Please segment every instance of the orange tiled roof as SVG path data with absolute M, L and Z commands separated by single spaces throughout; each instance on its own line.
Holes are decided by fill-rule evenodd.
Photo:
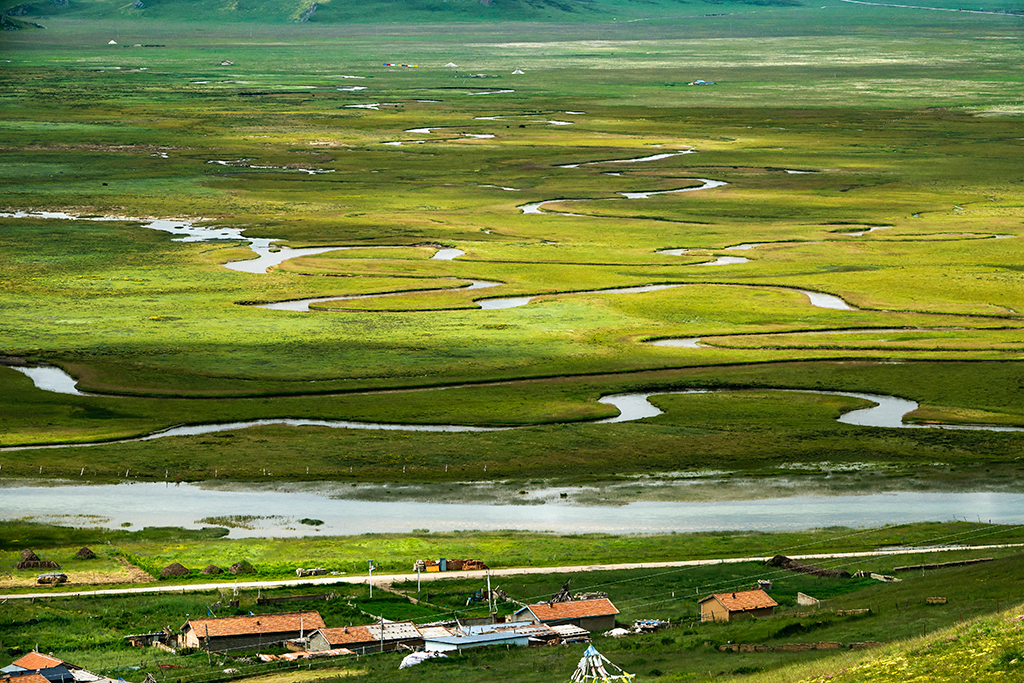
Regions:
M 13 664 L 28 670 L 36 670 L 50 668 L 64 664 L 62 660 L 36 652 L 30 652 L 30 653 L 13 662 Z
M 529 610 L 541 621 L 561 620 L 605 616 L 618 614 L 619 612 L 607 598 L 602 599 L 561 602 L 549 605 L 545 602 L 527 606 Z
M 713 598 L 722 604 L 729 612 L 740 612 L 777 606 L 777 602 L 772 599 L 765 591 L 759 589 L 730 593 L 714 594 L 700 601 L 702 603 Z
M 226 617 L 189 620 L 186 624 L 199 638 L 247 635 L 293 632 L 304 630 L 309 633 L 326 626 L 318 612 L 314 611 L 248 616 Z
M 19 683 L 51 683 L 45 677 L 40 674 L 26 674 L 21 676 L 13 677 L 10 681 L 16 681 Z M 43 668 L 49 668 L 48 666 Z
M 351 627 L 333 628 L 322 628 L 318 631 L 327 641 L 332 646 L 369 642 L 374 642 L 377 640 L 370 632 L 366 626 L 349 626 Z

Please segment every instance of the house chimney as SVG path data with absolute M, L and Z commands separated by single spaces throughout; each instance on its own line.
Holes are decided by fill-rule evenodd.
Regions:
M 736 593 L 734 593 L 736 592 L 732 593 L 732 598 L 735 599 L 736 597 Z

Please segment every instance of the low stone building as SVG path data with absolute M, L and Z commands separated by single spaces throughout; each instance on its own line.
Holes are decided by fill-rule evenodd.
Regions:
M 702 621 L 719 621 L 726 622 L 741 617 L 754 617 L 771 616 L 777 604 L 764 590 L 749 590 L 737 592 L 712 594 L 700 600 Z

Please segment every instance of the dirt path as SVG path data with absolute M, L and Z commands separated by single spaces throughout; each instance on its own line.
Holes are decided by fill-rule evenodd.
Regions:
M 12 600 L 54 597 L 119 595 L 155 593 L 214 591 L 225 588 L 270 588 L 358 583 L 368 583 L 368 577 L 363 575 L 346 575 L 310 578 L 244 582 L 161 585 L 152 585 L 129 588 L 70 591 L 55 590 L 31 593 L 0 594 L 0 600 Z M 537 574 L 550 574 L 629 569 L 653 569 L 751 562 L 766 562 L 771 557 L 739 557 L 729 558 L 612 564 L 596 564 L 548 567 L 544 566 L 494 569 L 486 571 L 469 571 L 434 573 L 422 573 L 421 581 L 449 579 L 484 579 L 489 573 L 492 577 Z M 788 556 L 796 560 L 812 560 L 878 557 L 957 551 L 975 551 L 1024 547 L 1024 543 L 972 546 L 961 546 L 897 549 L 843 553 L 829 553 Z M 417 574 L 382 574 L 373 577 L 374 586 L 417 580 Z
M 155 577 L 136 566 L 132 564 L 126 559 L 122 557 L 113 558 L 124 568 L 128 571 L 128 581 L 132 583 L 152 583 L 156 581 Z

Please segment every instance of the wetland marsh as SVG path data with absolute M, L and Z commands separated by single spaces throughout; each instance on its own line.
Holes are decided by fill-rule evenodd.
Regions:
M 961 33 L 952 41 L 922 18 L 903 36 L 874 37 L 854 28 L 825 36 L 725 37 L 674 36 L 675 24 L 654 23 L 642 37 L 590 26 L 568 41 L 554 27 L 520 26 L 515 40 L 482 31 L 455 46 L 413 31 L 401 45 L 417 68 L 382 67 L 378 51 L 392 39 L 320 26 L 228 31 L 212 40 L 189 27 L 134 26 L 167 43 L 158 50 L 105 45 L 102 24 L 14 33 L 7 41 L 18 58 L 2 67 L 10 89 L 4 99 L 2 262 L 3 349 L 11 364 L 57 366 L 78 383 L 63 395 L 43 391 L 14 369 L 1 368 L 0 476 L 117 479 L 125 470 L 144 480 L 278 477 L 387 482 L 549 478 L 563 482 L 700 470 L 712 463 L 775 477 L 780 464 L 862 460 L 913 471 L 1019 467 L 1023 418 L 1024 308 L 1020 117 L 1010 112 L 1019 98 L 1021 52 L 1013 16 L 957 17 Z M 899 398 L 912 412 L 895 422 L 849 424 L 867 395 Z M 622 394 L 656 396 L 657 407 L 627 423 L 598 398 Z M 1007 433 L 894 429 L 908 426 L 995 425 Z M 94 443 L 89 449 L 62 449 L 56 462 L 31 447 Z M 885 10 L 835 5 L 828 12 L 872 18 Z M 305 50 L 311 36 L 332 52 L 325 61 Z M 400 426 L 360 434 L 328 425 Z M 232 57 L 228 66 L 210 58 L 209 46 Z M 697 77 L 714 79 L 714 87 L 686 86 Z M 446 425 L 469 432 L 418 432 Z
M 1024 513 L 1024 80 L 1023 19 L 1009 0 L 961 12 L 826 0 L 823 4 L 706 2 L 531 3 L 319 4 L 314 16 L 291 7 L 192 5 L 184 15 L 175 0 L 112 8 L 103 0 L 68 4 L 30 3 L 5 18 L 0 75 L 0 549 L 11 564 L 26 543 L 59 560 L 75 581 L 123 582 L 178 561 L 192 568 L 250 560 L 262 577 L 294 576 L 296 565 L 362 575 L 371 556 L 393 572 L 422 557 L 478 557 L 495 567 L 771 556 L 778 553 L 942 550 L 942 560 L 992 554 L 994 561 L 881 583 L 766 572 L 762 562 L 590 574 L 573 588 L 608 591 L 625 619 L 659 617 L 689 626 L 599 645 L 644 678 L 796 681 L 791 664 L 831 666 L 833 651 L 722 653 L 707 644 L 904 639 L 996 609 L 1020 584 L 1018 548 L 970 551 L 960 544 L 1019 543 Z M 152 654 L 123 646 L 123 629 L 152 632 L 204 611 L 227 594 L 11 601 L 7 647 L 44 647 L 113 677 L 167 676 Z M 368 680 L 490 681 L 496 670 L 522 681 L 551 681 L 571 670 L 571 648 L 461 655 L 444 668 L 399 672 L 387 656 L 343 663 L 317 675 Z M 344 599 L 313 604 L 335 626 L 369 617 L 431 620 L 463 611 L 475 583 L 443 581 L 417 605 L 397 594 L 367 602 L 358 588 L 338 588 Z M 727 626 L 696 624 L 697 599 L 710 590 L 738 590 L 765 576 L 776 581 L 777 618 Z M 226 664 L 200 654 L 173 656 L 176 678 L 223 681 Z M 565 575 L 502 579 L 514 600 L 548 599 Z M 895 559 L 829 560 L 829 567 L 894 572 Z M 827 609 L 809 620 L 795 613 L 798 590 L 826 600 Z M 99 549 L 98 570 L 74 556 L 82 542 Z M 22 591 L 35 576 L 23 569 L 5 580 Z M 830 610 L 868 607 L 868 617 L 837 617 Z M 239 613 L 259 608 L 243 586 Z M 950 595 L 949 606 L 923 605 L 930 595 Z

